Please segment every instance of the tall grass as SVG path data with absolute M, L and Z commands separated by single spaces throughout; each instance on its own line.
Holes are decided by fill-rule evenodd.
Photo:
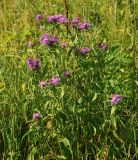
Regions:
M 138 28 L 137 20 L 138 12 L 138 2 L 129 0 L 122 1 L 118 0 L 108 0 L 98 1 L 94 0 L 66 1 L 68 8 L 65 7 L 64 1 L 51 0 L 45 1 L 41 0 L 37 1 L 18 0 L 1 0 L 0 5 L 0 102 L 0 159 L 7 160 L 16 160 L 21 159 L 34 160 L 52 160 L 56 159 L 79 160 L 83 159 L 86 160 L 102 160 L 137 159 L 138 150 L 137 145 L 137 120 L 138 90 L 138 56 L 137 52 Z M 60 14 L 61 13 L 68 15 L 69 19 L 76 17 L 81 17 L 81 21 L 89 22 L 93 25 L 89 31 L 79 32 L 72 29 L 70 24 L 66 25 L 57 26 L 47 23 L 47 17 L 50 15 Z M 61 42 L 67 42 L 69 46 L 63 50 L 60 46 L 52 47 L 47 47 L 40 44 L 39 40 L 41 35 L 47 32 L 59 36 Z M 54 87 L 39 88 L 39 81 L 44 80 L 48 80 L 54 75 L 58 75 L 61 79 L 60 85 Z M 26 61 L 27 57 L 37 57 L 41 62 L 41 68 L 38 72 L 27 69 Z M 111 96 L 116 93 L 120 94 L 123 98 L 121 103 L 116 105 L 111 105 Z M 79 55 L 75 50 L 80 47 L 87 47 L 91 48 L 91 52 L 85 56 Z M 107 53 L 96 46 L 100 42 L 106 42 L 109 47 Z M 32 117 L 35 112 L 40 112 L 43 117 L 40 121 L 34 121 Z M 46 18 L 40 22 L 35 20 L 35 16 L 40 13 Z M 62 74 L 66 71 L 71 71 L 71 77 L 67 78 Z M 33 42 L 34 46 L 28 47 L 29 41 Z M 40 26 L 45 26 L 44 31 L 40 31 Z

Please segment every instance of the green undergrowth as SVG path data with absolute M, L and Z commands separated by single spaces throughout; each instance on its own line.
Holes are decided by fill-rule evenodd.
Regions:
M 50 0 L 46 1 L 8 0 L 1 0 L 0 4 L 0 102 L 0 159 L 5 160 L 65 160 L 125 160 L 136 160 L 138 152 L 137 143 L 137 132 L 138 80 L 138 53 L 137 55 L 138 23 L 137 19 L 138 13 L 138 4 L 136 1 L 126 0 L 122 1 L 118 0 L 89 1 L 79 0 L 81 1 L 74 0 L 68 1 L 68 6 L 69 20 L 79 16 L 82 22 L 89 22 L 91 26 L 90 30 L 79 31 L 73 28 L 68 23 L 69 33 L 67 33 L 66 25 L 61 25 L 49 24 L 46 17 L 57 14 L 66 14 L 64 5 L 64 1 Z M 40 44 L 40 36 L 46 33 L 53 34 L 59 37 L 60 40 L 58 44 L 52 47 Z M 48 81 L 53 75 L 60 76 L 60 84 L 54 87 L 49 85 L 44 88 L 39 87 L 39 82 L 43 80 Z M 37 72 L 27 67 L 26 59 L 31 57 L 39 59 L 41 67 Z M 118 94 L 122 96 L 122 101 L 115 105 L 110 104 L 113 94 Z M 86 55 L 82 55 L 77 52 L 77 48 L 86 47 L 90 48 L 90 52 Z M 103 50 L 96 45 L 101 42 L 108 44 L 108 51 Z M 33 120 L 33 113 L 40 112 L 42 116 L 41 120 Z M 34 18 L 38 14 L 42 14 L 44 18 L 42 21 L 38 21 Z M 60 42 L 67 42 L 68 46 L 61 49 Z M 68 78 L 64 76 L 64 71 L 69 71 L 72 75 Z M 27 45 L 30 41 L 34 45 L 30 47 Z M 44 26 L 43 30 L 40 30 L 40 26 Z

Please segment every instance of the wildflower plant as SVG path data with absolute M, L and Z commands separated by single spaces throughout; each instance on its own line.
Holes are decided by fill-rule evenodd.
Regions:
M 1 46 L 0 91 L 1 95 L 0 108 L 0 125 L 1 129 L 0 134 L 0 159 L 55 159 L 60 160 L 65 159 L 69 160 L 74 159 L 78 160 L 81 159 L 137 159 L 136 134 L 137 118 L 136 120 L 137 94 L 137 70 L 135 52 L 136 54 L 136 36 L 135 30 L 133 31 L 134 24 L 131 20 L 135 12 L 129 13 L 136 5 L 124 6 L 123 2 L 106 2 L 106 6 L 104 1 L 96 2 L 89 1 L 84 3 L 80 0 L 79 5 L 76 0 L 72 3 L 64 0 L 65 8 L 65 12 L 62 4 L 57 1 L 39 2 L 29 3 L 24 5 L 19 0 L 18 7 L 19 14 L 12 13 L 16 17 L 9 19 L 8 15 L 12 12 L 2 13 L 8 18 L 3 21 L 1 30 L 2 32 L 1 37 L 2 41 Z M 2 1 L 2 12 L 6 9 L 10 8 L 8 0 Z M 109 10 L 114 10 L 116 14 L 110 14 Z M 99 12 L 94 15 L 91 10 Z M 28 16 L 31 12 L 34 16 Z M 42 14 L 35 14 L 36 11 Z M 129 12 L 125 13 L 128 8 Z M 15 27 L 18 23 L 19 27 Z

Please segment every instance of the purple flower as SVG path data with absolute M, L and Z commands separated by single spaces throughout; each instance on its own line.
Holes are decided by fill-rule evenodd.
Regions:
M 66 48 L 68 45 L 68 43 L 64 42 L 62 43 L 61 44 L 61 48 Z
M 81 30 L 88 30 L 91 26 L 91 24 L 84 22 L 86 23 L 79 23 L 78 29 Z
M 48 22 L 51 23 L 67 23 L 68 21 L 68 20 L 64 15 L 60 14 L 61 15 L 57 15 L 49 16 L 48 18 Z
M 78 17 L 74 18 L 71 22 L 71 23 L 74 28 L 78 27 L 79 22 L 80 24 L 80 19 Z
M 90 52 L 90 48 L 84 47 L 79 49 L 78 48 L 79 53 L 82 53 L 80 54 L 85 55 Z
M 105 43 L 99 43 L 98 46 L 98 48 L 103 49 L 101 50 L 107 51 L 108 49 L 108 45 Z
M 78 29 L 79 30 L 86 30 L 90 29 L 91 26 L 92 25 L 87 22 L 80 22 L 80 18 L 78 17 L 74 18 L 71 22 L 71 23 L 73 27 Z
M 35 58 L 36 59 L 30 58 L 29 57 L 26 61 L 27 64 L 30 69 L 34 70 L 38 70 L 40 67 L 40 61 L 39 60 Z
M 40 120 L 42 117 L 41 113 L 38 112 L 33 114 L 33 119 L 36 121 Z
M 119 104 L 117 103 L 121 102 L 122 98 L 123 97 L 117 94 L 113 94 L 115 95 L 112 95 L 111 104 L 114 105 Z
M 46 87 L 47 86 L 47 82 L 42 80 L 42 81 L 39 82 L 39 86 L 42 88 Z
M 35 19 L 39 21 L 43 19 L 43 16 L 41 14 L 37 14 L 39 15 L 36 15 Z
M 53 76 L 50 80 L 49 83 L 53 86 L 57 86 L 59 83 L 61 79 L 57 76 Z
M 70 21 L 64 16 L 63 16 L 59 18 L 59 23 L 66 23 Z
M 47 44 L 48 46 L 52 46 L 59 41 L 59 38 L 54 35 L 50 35 L 47 33 L 43 35 L 40 37 L 40 42 L 43 44 Z
M 64 76 L 67 78 L 70 78 L 71 74 L 69 71 L 65 71 L 67 72 L 64 72 Z

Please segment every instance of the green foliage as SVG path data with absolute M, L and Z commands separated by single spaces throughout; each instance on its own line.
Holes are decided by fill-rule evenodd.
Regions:
M 124 1 L 118 0 L 89 1 L 79 0 L 68 1 L 69 19 L 76 17 L 80 17 L 81 21 L 92 23 L 92 28 L 88 31 L 79 32 L 69 24 L 69 33 L 67 34 L 66 25 L 60 25 L 48 24 L 47 19 L 48 16 L 62 13 L 67 14 L 62 1 L 53 0 L 45 1 L 1 0 L 0 6 L 0 83 L 0 159 L 19 160 L 17 159 L 30 160 L 72 160 L 70 159 L 100 160 L 137 159 L 138 150 L 137 143 L 137 119 L 138 89 L 138 68 L 137 41 L 138 35 L 137 28 L 138 2 L 129 0 Z M 46 33 L 55 34 L 60 38 L 60 43 L 55 46 L 50 47 L 40 44 L 40 36 Z M 39 87 L 39 83 L 42 79 L 48 82 L 53 75 L 58 75 L 61 79 L 60 84 L 54 87 L 49 85 L 44 88 Z M 42 64 L 40 70 L 34 71 L 27 67 L 26 61 L 27 57 L 38 58 Z M 111 101 L 112 95 L 118 93 L 124 98 L 118 105 L 111 105 Z M 77 52 L 77 48 L 88 47 L 92 50 L 85 57 Z M 106 52 L 96 46 L 101 42 L 107 43 L 109 48 Z M 33 119 L 33 114 L 37 112 L 42 113 L 42 118 L 38 120 Z M 35 16 L 40 13 L 45 17 L 42 21 L 36 21 Z M 60 44 L 61 42 L 68 42 L 67 48 L 61 48 Z M 72 75 L 68 78 L 64 76 L 64 71 L 70 71 Z M 28 47 L 28 42 L 32 42 L 33 46 Z M 40 26 L 44 26 L 44 30 L 40 30 Z

